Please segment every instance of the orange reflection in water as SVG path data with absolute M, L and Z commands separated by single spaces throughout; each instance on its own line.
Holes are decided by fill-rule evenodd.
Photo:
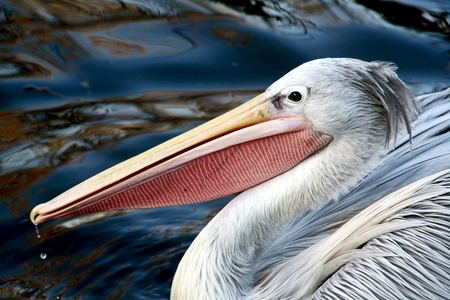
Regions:
M 108 52 L 114 55 L 127 55 L 134 56 L 139 55 L 145 52 L 145 48 L 138 44 L 132 43 L 128 43 L 100 36 L 91 36 L 89 39 L 93 45 L 93 46 L 106 49 Z

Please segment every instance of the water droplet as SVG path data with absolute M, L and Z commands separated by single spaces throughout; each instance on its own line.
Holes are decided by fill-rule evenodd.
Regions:
M 43 260 L 47 258 L 47 254 L 45 253 L 41 253 L 40 256 L 41 259 Z
M 35 225 L 36 233 L 38 239 L 40 239 L 41 238 L 37 225 Z

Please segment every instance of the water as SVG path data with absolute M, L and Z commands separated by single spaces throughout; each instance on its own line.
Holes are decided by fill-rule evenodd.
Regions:
M 417 95 L 449 86 L 449 1 L 428 1 L 425 8 L 421 1 L 405 0 L 395 2 L 397 7 L 386 8 L 382 2 L 357 1 L 367 7 L 351 1 L 250 2 L 245 5 L 229 4 L 225 1 L 108 1 L 62 1 L 60 6 L 37 1 L 2 1 L 0 7 L 0 141 L 0 222 L 1 242 L 0 298 L 71 299 L 168 299 L 173 274 L 183 254 L 197 234 L 232 197 L 196 205 L 131 212 L 113 212 L 44 223 L 36 233 L 27 216 L 35 205 L 47 201 L 72 186 L 104 169 L 128 158 L 238 105 L 261 91 L 285 73 L 303 62 L 316 58 L 345 56 L 369 60 L 393 60 L 399 67 L 399 74 Z

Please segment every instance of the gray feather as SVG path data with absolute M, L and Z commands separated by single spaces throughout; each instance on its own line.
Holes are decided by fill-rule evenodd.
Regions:
M 260 255 L 257 265 L 255 294 L 251 299 L 274 299 L 281 296 L 266 288 L 281 284 L 289 286 L 293 293 L 283 295 L 282 299 L 301 299 L 307 297 L 317 299 L 439 299 L 444 295 L 450 295 L 450 119 L 450 89 L 443 92 L 419 98 L 423 111 L 420 117 L 413 126 L 413 152 L 408 145 L 409 137 L 405 135 L 399 138 L 399 145 L 384 157 L 379 166 L 362 181 L 348 194 L 337 202 L 331 201 L 319 209 L 306 211 L 287 224 L 277 239 Z M 417 193 L 418 202 L 398 210 L 396 214 L 378 223 L 393 228 L 399 224 L 407 225 L 403 228 L 399 227 L 369 238 L 362 243 L 335 256 L 350 254 L 354 257 L 343 259 L 341 268 L 325 279 L 315 278 L 304 281 L 295 281 L 286 276 L 280 279 L 274 277 L 273 266 L 296 266 L 299 275 L 310 270 L 310 266 L 305 268 L 294 260 L 307 253 L 309 249 L 321 243 L 364 209 L 398 189 L 446 169 L 443 175 L 424 187 L 423 193 Z M 303 261 L 315 261 L 320 252 L 315 251 L 310 253 L 310 257 L 304 257 Z M 322 260 L 314 266 L 324 270 L 329 261 Z M 339 248 L 347 240 L 341 239 L 334 247 Z M 282 267 L 277 274 L 282 274 L 286 272 Z M 308 284 L 312 288 L 306 291 Z

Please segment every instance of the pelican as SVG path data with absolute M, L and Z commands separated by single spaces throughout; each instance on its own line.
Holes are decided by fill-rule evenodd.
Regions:
M 450 298 L 450 89 L 416 98 L 396 74 L 395 64 L 377 61 L 369 62 L 346 58 L 325 58 L 304 63 L 274 83 L 264 92 L 237 108 L 181 135 L 92 177 L 48 202 L 34 207 L 30 216 L 33 223 L 38 224 L 48 220 L 110 210 L 141 209 L 194 203 L 242 192 L 220 211 L 199 234 L 188 249 L 178 266 L 171 289 L 171 299 L 433 299 Z

